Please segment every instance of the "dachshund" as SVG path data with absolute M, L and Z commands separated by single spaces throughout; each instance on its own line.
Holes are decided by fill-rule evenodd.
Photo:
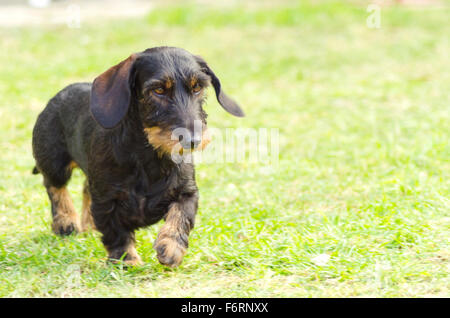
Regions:
M 212 84 L 219 104 L 233 116 L 243 117 L 244 113 L 238 104 L 225 94 L 217 77 L 202 57 L 191 54 L 182 48 L 168 47 L 155 47 L 134 54 L 101 74 L 91 83 L 75 83 L 64 88 L 53 97 L 39 116 L 33 130 L 32 147 L 36 165 L 32 173 L 41 173 L 51 203 L 52 231 L 60 236 L 91 229 L 101 231 L 103 243 L 108 253 L 108 259 L 114 262 L 122 261 L 127 265 L 143 264 L 135 248 L 135 230 L 165 220 L 153 244 L 160 264 L 175 268 L 181 263 L 188 247 L 188 236 L 193 227 L 198 204 L 199 194 L 195 179 L 194 163 L 186 161 L 173 160 L 175 154 L 203 149 L 209 142 L 207 131 L 207 115 L 203 108 L 206 88 Z M 80 221 L 66 187 L 74 168 L 80 168 L 86 176 L 83 192 L 82 216 Z M 176 136 L 175 131 L 181 128 L 185 132 Z

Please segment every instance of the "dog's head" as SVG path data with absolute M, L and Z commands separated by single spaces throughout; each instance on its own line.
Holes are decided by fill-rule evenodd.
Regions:
M 109 129 L 115 127 L 127 116 L 131 113 L 135 114 L 146 134 L 150 144 L 161 153 L 170 153 L 177 143 L 186 149 L 203 149 L 208 142 L 206 131 L 206 114 L 202 107 L 205 97 L 206 86 L 213 84 L 218 102 L 228 112 L 239 117 L 243 117 L 244 113 L 238 105 L 223 92 L 219 79 L 201 57 L 193 55 L 183 49 L 171 47 L 156 47 L 132 55 L 125 60 L 109 69 L 95 79 L 92 87 L 90 107 L 94 118 L 103 127 Z

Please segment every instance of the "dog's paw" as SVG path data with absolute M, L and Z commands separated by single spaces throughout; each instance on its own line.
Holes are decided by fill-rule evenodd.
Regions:
M 126 266 L 136 266 L 143 265 L 143 263 L 134 246 L 131 245 L 126 248 L 118 248 L 109 252 L 108 260 L 112 263 L 115 264 L 122 264 Z
M 66 236 L 71 234 L 80 232 L 80 228 L 77 222 L 73 220 L 71 220 L 67 218 L 55 218 L 52 224 L 52 229 L 55 234 L 62 236 Z
M 123 260 L 118 259 L 109 257 L 108 260 L 111 264 L 118 265 L 123 264 L 121 265 L 125 268 L 131 267 L 140 266 L 144 264 L 140 257 L 139 256 L 131 257 L 126 256 Z
M 157 239 L 154 245 L 154 248 L 157 252 L 157 258 L 161 264 L 170 267 L 176 267 L 180 265 L 186 252 L 186 247 L 180 244 L 176 239 L 169 237 L 163 237 Z
M 124 261 L 124 264 L 128 266 L 139 266 L 144 264 L 140 257 L 138 256 L 136 257 L 135 257 L 127 259 L 127 257 Z

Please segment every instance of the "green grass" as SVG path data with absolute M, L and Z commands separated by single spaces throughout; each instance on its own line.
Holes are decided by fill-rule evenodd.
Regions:
M 399 297 L 449 296 L 450 164 L 450 79 L 449 9 L 391 7 L 381 9 L 381 29 L 371 29 L 366 26 L 366 7 L 328 2 L 311 5 L 302 1 L 300 5 L 272 7 L 167 7 L 156 9 L 144 18 L 82 25 L 81 29 L 58 27 L 1 29 L 0 104 L 0 296 L 86 297 L 90 296 L 223 297 L 299 297 L 354 296 Z M 190 247 L 182 265 L 174 270 L 159 265 L 152 244 L 160 224 L 137 232 L 137 248 L 146 265 L 128 270 L 105 263 L 106 255 L 97 232 L 61 238 L 50 233 L 50 207 L 40 176 L 32 176 L 31 132 L 36 118 L 50 97 L 67 84 L 78 81 L 88 81 L 134 52 L 158 45 L 179 46 L 204 57 L 221 79 L 226 91 L 240 102 L 248 115 L 242 120 L 225 113 L 216 102 L 211 91 L 207 107 L 211 127 L 280 128 L 279 162 L 276 167 L 252 162 L 197 165 L 197 179 L 201 197 L 196 226 L 190 238 Z M 74 174 L 70 189 L 77 207 L 81 206 L 82 175 L 79 171 Z M 331 258 L 322 266 L 313 260 L 324 253 Z

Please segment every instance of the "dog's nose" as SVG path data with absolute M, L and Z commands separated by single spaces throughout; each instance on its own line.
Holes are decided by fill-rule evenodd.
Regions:
M 180 135 L 179 138 L 179 140 L 181 144 L 184 149 L 191 149 L 191 150 L 195 149 L 200 145 L 201 141 L 202 140 L 200 135 L 188 136 L 190 135 L 184 136 Z
M 195 149 L 200 145 L 201 141 L 201 136 L 197 135 L 196 136 L 195 134 L 191 140 L 191 149 Z

